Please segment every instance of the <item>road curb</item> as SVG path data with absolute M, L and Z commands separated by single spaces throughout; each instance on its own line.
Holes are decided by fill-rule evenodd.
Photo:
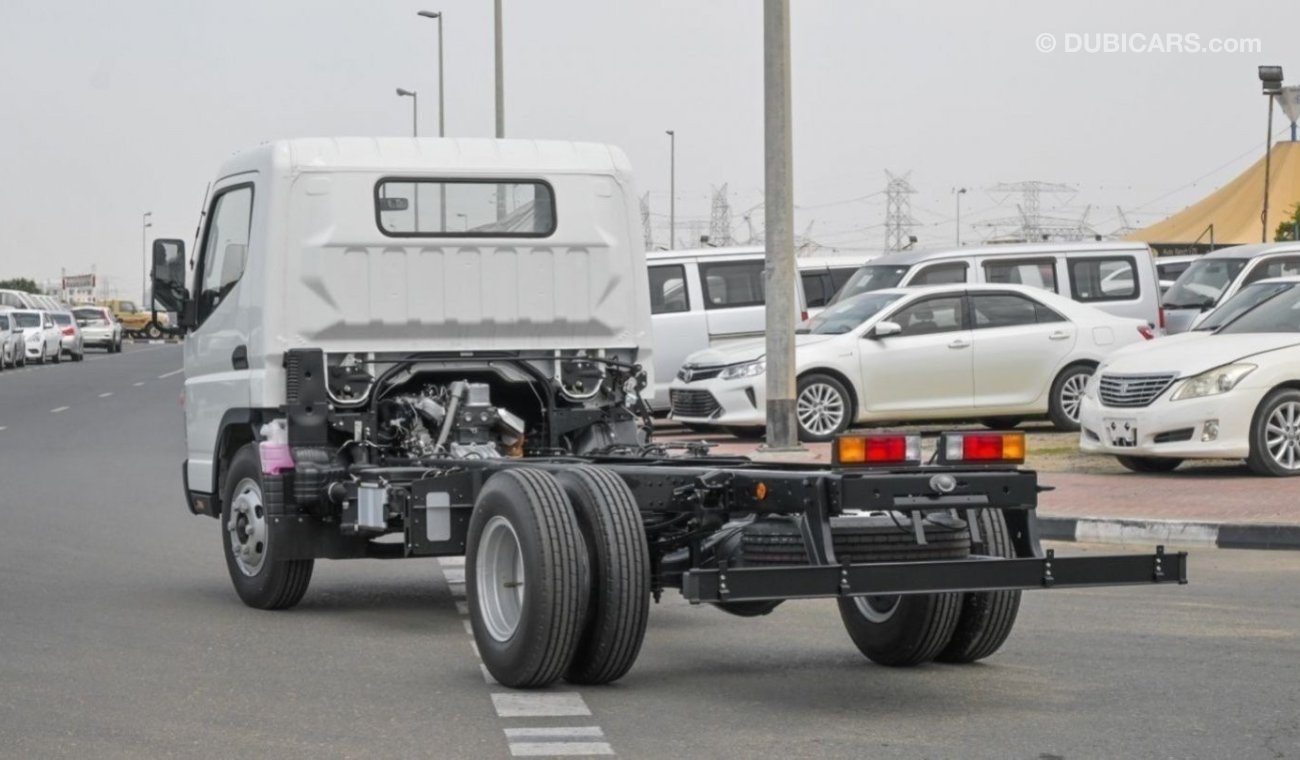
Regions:
M 1038 518 L 1041 538 L 1051 540 L 1108 543 L 1156 543 L 1174 545 L 1210 546 L 1227 549 L 1255 549 L 1300 550 L 1300 525 L 1285 524 L 1200 522 L 1194 521 L 1059 517 L 1041 514 Z

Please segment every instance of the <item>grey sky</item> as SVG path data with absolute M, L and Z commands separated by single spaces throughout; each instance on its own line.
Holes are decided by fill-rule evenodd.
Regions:
M 1105 232 L 1118 226 L 1114 206 L 1137 207 L 1130 220 L 1145 225 L 1200 198 L 1263 153 L 1265 105 L 1254 71 L 1259 63 L 1280 63 L 1300 82 L 1300 61 L 1291 56 L 1300 7 L 1278 2 L 867 2 L 792 0 L 797 225 L 821 242 L 849 249 L 877 249 L 883 240 L 884 199 L 839 203 L 882 190 L 885 170 L 912 171 L 914 214 L 923 243 L 953 240 L 953 186 L 971 187 L 963 203 L 964 238 L 978 238 L 980 221 L 1015 213 L 1015 199 L 1000 200 L 982 190 L 996 182 L 1034 179 L 1075 184 L 1080 190 L 1062 213 L 1077 214 L 1093 203 L 1092 221 Z M 411 101 L 393 94 L 397 86 L 420 90 L 422 134 L 436 130 L 436 26 L 414 15 L 420 7 L 446 12 L 447 131 L 450 136 L 487 136 L 492 132 L 491 3 L 487 0 L 257 0 L 117 2 L 7 0 L 0 8 L 1 239 L 0 275 L 44 278 L 85 271 L 93 264 L 127 295 L 140 290 L 140 213 L 154 211 L 152 234 L 191 238 L 205 184 L 228 153 L 280 136 L 409 134 Z M 729 182 L 735 215 L 762 200 L 761 3 L 756 0 L 648 2 L 505 0 L 507 135 L 606 141 L 626 148 L 656 214 L 667 214 L 667 128 L 678 132 L 678 212 L 682 227 L 708 215 L 710 186 Z M 1179 33 L 1261 40 L 1262 54 L 1066 53 L 1066 33 Z M 1054 53 L 1037 52 L 1035 39 L 1047 31 L 1062 43 Z

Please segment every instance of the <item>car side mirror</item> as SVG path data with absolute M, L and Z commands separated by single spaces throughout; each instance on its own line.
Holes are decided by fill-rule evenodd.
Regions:
M 152 250 L 153 262 L 153 302 L 163 310 L 177 313 L 180 327 L 187 328 L 192 326 L 191 298 L 185 286 L 186 266 L 184 241 L 177 239 L 158 239 L 153 242 Z
M 874 326 L 868 333 L 868 337 L 874 339 L 878 339 L 900 334 L 903 328 L 898 323 L 890 321 L 881 321 Z

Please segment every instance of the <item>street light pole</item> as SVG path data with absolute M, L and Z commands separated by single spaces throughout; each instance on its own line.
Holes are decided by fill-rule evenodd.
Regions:
M 142 277 L 142 290 L 141 305 L 142 309 L 148 298 L 149 251 L 147 241 L 147 229 L 152 226 L 151 219 L 152 215 L 152 211 L 145 211 L 142 216 L 142 245 L 144 261 L 144 265 Z
M 960 213 L 961 215 L 961 196 L 967 193 L 967 188 L 963 187 L 955 190 L 956 200 L 956 244 L 959 248 L 961 244 Z
M 674 250 L 676 241 L 675 234 L 675 130 L 666 130 L 666 134 L 670 137 L 670 199 L 670 232 L 668 250 Z
M 1272 122 L 1275 97 L 1282 91 L 1283 73 L 1281 66 L 1259 66 L 1258 74 L 1262 84 L 1262 89 L 1268 100 L 1268 108 L 1265 165 L 1264 192 L 1261 219 L 1261 242 L 1268 242 L 1268 215 L 1271 166 L 1271 150 Z
M 494 35 L 495 57 L 495 136 L 499 139 L 504 138 L 504 99 L 503 66 L 502 0 L 494 0 Z
M 774 452 L 800 450 L 797 438 L 795 356 L 795 274 L 793 218 L 791 89 L 789 20 L 790 0 L 764 0 L 765 175 L 766 301 L 766 448 Z
M 403 88 L 396 88 L 396 94 L 400 97 L 411 97 L 413 102 L 412 111 L 412 117 L 413 137 L 418 137 L 418 92 L 414 90 L 407 90 Z
M 434 19 L 438 22 L 438 137 L 445 137 L 445 117 L 444 81 L 443 72 L 444 68 L 443 47 L 443 14 L 439 12 L 420 10 L 416 15 L 427 18 Z

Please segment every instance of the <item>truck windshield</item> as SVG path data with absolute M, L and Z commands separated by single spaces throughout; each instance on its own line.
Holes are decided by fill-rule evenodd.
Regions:
M 861 294 L 873 291 L 896 287 L 901 281 L 910 267 L 905 265 L 867 265 L 858 269 L 839 291 L 831 303 L 836 303 Z
M 1213 331 L 1220 328 L 1253 309 L 1260 304 L 1294 287 L 1294 283 L 1258 283 L 1244 287 L 1209 314 L 1206 318 L 1193 329 L 1197 331 Z
M 1279 293 L 1257 305 L 1220 329 L 1216 334 L 1269 333 L 1300 333 L 1300 288 L 1291 287 L 1284 292 Z
M 852 297 L 831 306 L 811 319 L 805 327 L 796 331 L 802 334 L 820 334 L 824 335 L 843 334 L 851 331 L 876 314 L 886 306 L 902 297 L 903 293 L 890 292 L 886 293 L 868 293 Z
M 41 321 L 39 315 L 28 312 L 26 313 L 14 313 L 12 317 L 16 326 L 20 328 L 26 328 L 41 327 Z
M 1247 260 L 1242 258 L 1215 258 L 1201 260 L 1191 263 L 1165 294 L 1163 304 L 1167 308 L 1173 309 L 1186 308 L 1203 308 L 1213 305 L 1246 264 Z

